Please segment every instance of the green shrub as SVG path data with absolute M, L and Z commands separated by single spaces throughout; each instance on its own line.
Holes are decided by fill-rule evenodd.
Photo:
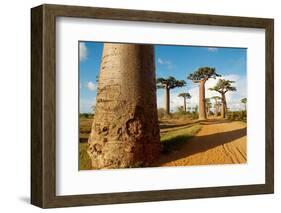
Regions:
M 94 116 L 94 114 L 90 113 L 80 113 L 79 117 L 82 118 L 93 118 Z
M 195 111 L 194 110 L 191 114 L 191 118 L 194 120 L 199 118 L 199 113 Z
M 247 115 L 246 111 L 228 111 L 227 114 L 227 119 L 235 121 L 246 121 L 247 119 Z

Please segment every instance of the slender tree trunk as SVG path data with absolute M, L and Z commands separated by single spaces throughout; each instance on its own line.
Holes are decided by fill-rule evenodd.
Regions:
M 225 93 L 220 94 L 222 95 L 222 99 L 221 102 L 222 100 L 221 113 L 221 117 L 224 118 L 226 117 L 226 111 L 227 107 L 226 102 Z
M 186 112 L 186 97 L 184 97 L 184 112 Z
M 215 112 L 215 116 L 218 116 L 218 104 L 216 98 L 215 100 L 215 107 L 214 105 Z
M 170 114 L 170 89 L 166 87 L 165 90 L 165 104 L 166 114 Z
M 206 120 L 206 115 L 205 100 L 205 80 L 201 80 L 200 82 L 199 91 L 199 120 Z
M 104 45 L 97 93 L 95 118 L 93 122 L 90 136 L 88 140 L 89 146 L 87 151 L 92 163 L 92 167 L 96 169 L 105 168 L 123 168 L 145 166 L 149 165 L 159 156 L 160 150 L 160 138 L 157 114 L 156 97 L 156 88 L 154 60 L 154 49 L 152 45 L 120 44 L 105 43 Z

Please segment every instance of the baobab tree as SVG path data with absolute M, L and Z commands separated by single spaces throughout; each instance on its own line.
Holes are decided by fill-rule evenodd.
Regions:
M 190 80 L 191 80 L 195 83 L 199 83 L 199 120 L 204 120 L 208 117 L 206 117 L 205 96 L 205 84 L 208 79 L 213 78 L 219 77 L 220 75 L 216 73 L 216 72 L 215 68 L 206 67 L 202 67 L 192 73 L 186 78 Z
M 246 112 L 247 106 L 247 98 L 243 98 L 242 100 L 241 98 L 241 103 L 245 104 L 244 105 L 245 110 Z
M 205 98 L 205 104 L 206 110 L 208 117 L 210 114 L 210 110 L 212 106 L 210 99 L 211 98 Z
M 184 101 L 184 112 L 188 112 L 187 111 L 186 108 L 187 110 L 186 103 L 187 99 L 191 99 L 191 97 L 190 93 L 181 93 L 177 96 L 179 97 L 183 97 Z
M 158 78 L 157 81 L 157 88 L 160 88 L 165 89 L 165 106 L 166 114 L 169 114 L 170 112 L 170 90 L 178 87 L 182 87 L 186 85 L 186 82 L 183 80 L 178 80 L 171 76 L 167 77 L 169 78 Z
M 154 49 L 153 45 L 132 44 L 104 43 L 97 90 L 95 114 L 88 142 L 89 146 L 87 152 L 91 160 L 93 169 L 118 168 L 125 168 L 147 166 L 157 159 L 160 153 L 161 146 L 157 112 L 155 69 Z
M 221 117 L 224 118 L 225 118 L 227 109 L 227 106 L 225 94 L 229 91 L 236 91 L 236 87 L 230 85 L 236 81 L 227 80 L 223 79 L 219 79 L 217 83 L 213 88 L 209 88 L 209 90 L 216 91 L 220 93 L 221 95 L 221 101 L 222 105 L 221 110 Z
M 218 96 L 214 96 L 210 98 L 213 99 L 215 103 L 214 104 L 214 112 L 215 116 L 218 116 L 219 108 L 220 103 L 217 101 L 221 99 L 222 98 Z

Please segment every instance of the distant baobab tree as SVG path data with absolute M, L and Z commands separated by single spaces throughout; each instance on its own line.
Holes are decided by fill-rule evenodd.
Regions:
M 241 98 L 241 104 L 242 102 L 244 104 L 244 108 L 246 112 L 247 106 L 247 98 L 243 98 L 242 100 Z
M 197 113 L 198 113 L 198 105 L 195 105 L 197 106 L 193 107 L 194 112 Z
M 160 88 L 165 89 L 165 106 L 166 114 L 169 114 L 170 112 L 170 90 L 178 87 L 182 87 L 186 85 L 186 82 L 183 80 L 178 80 L 171 76 L 167 77 L 169 78 L 158 78 L 157 81 L 157 88 Z
M 187 111 L 186 109 L 187 109 L 186 105 L 187 99 L 191 99 L 191 97 L 190 93 L 181 93 L 177 96 L 179 97 L 183 97 L 184 101 L 184 112 L 188 112 Z
M 214 104 L 214 112 L 215 116 L 218 116 L 219 108 L 220 103 L 217 101 L 221 99 L 222 98 L 218 96 L 214 96 L 210 98 L 213 99 L 215 103 Z
M 205 85 L 206 81 L 210 78 L 215 78 L 220 76 L 221 75 L 217 74 L 215 68 L 206 67 L 202 67 L 190 74 L 189 75 L 187 78 L 187 79 L 191 80 L 195 83 L 199 83 L 199 120 L 204 120 L 208 117 L 206 117 L 205 98 Z
M 212 113 L 211 112 L 210 110 L 212 106 L 212 104 L 210 100 L 210 98 L 205 98 L 205 102 L 206 112 L 208 116 Z
M 221 117 L 224 118 L 226 117 L 227 106 L 225 94 L 229 91 L 236 91 L 236 87 L 230 85 L 236 81 L 232 81 L 223 79 L 219 79 L 217 83 L 213 88 L 209 88 L 209 90 L 216 91 L 220 93 L 221 95 L 221 100 L 222 104 L 221 111 Z

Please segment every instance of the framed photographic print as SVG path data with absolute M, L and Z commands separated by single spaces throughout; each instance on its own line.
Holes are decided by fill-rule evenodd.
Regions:
M 274 189 L 274 83 L 274 23 L 272 19 L 191 14 L 57 5 L 42 5 L 31 9 L 31 72 L 32 92 L 31 191 L 31 204 L 44 208 L 184 199 L 273 193 Z

